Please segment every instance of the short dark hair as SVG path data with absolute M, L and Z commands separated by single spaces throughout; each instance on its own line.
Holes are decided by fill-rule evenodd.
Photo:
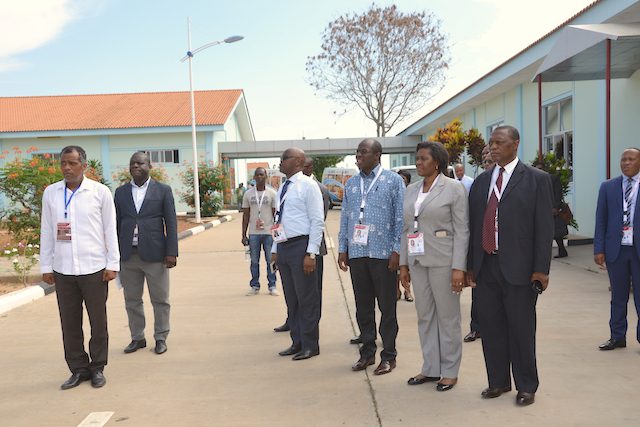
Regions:
M 151 164 L 151 161 L 149 153 L 145 151 L 137 151 L 132 154 L 131 159 L 133 159 L 133 157 L 137 155 L 141 155 L 145 157 L 149 164 Z
M 406 182 L 409 183 L 411 182 L 411 174 L 407 171 L 402 169 L 397 171 L 399 175 L 406 179 Z
M 518 131 L 515 127 L 508 125 L 502 125 L 495 128 L 494 131 L 505 131 L 509 136 L 512 140 L 517 141 L 515 140 L 520 140 L 519 132 Z
M 72 152 L 77 152 L 79 156 L 82 163 L 86 165 L 87 159 L 86 153 L 85 151 L 82 147 L 73 145 L 70 145 L 63 148 L 60 153 L 60 157 L 61 157 L 65 154 L 74 153 Z
M 265 172 L 265 176 L 266 174 L 266 169 L 263 167 L 257 167 L 254 172 L 254 177 L 256 173 L 258 173 L 259 170 L 261 170 Z
M 439 142 L 419 142 L 416 148 L 416 153 L 422 149 L 426 149 L 430 151 L 431 155 L 438 165 L 439 172 L 446 174 L 449 161 L 449 156 L 447 151 L 443 144 Z
M 370 141 L 371 143 L 372 151 L 375 153 L 382 153 L 382 146 L 379 141 L 376 140 L 372 138 L 367 138 L 362 141 L 360 143 Z

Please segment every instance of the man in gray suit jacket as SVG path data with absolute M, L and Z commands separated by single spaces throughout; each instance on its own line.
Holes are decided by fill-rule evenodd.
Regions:
M 145 320 L 142 296 L 146 278 L 151 302 L 154 310 L 154 337 L 156 342 L 155 353 L 161 354 L 167 351 L 166 341 L 169 331 L 169 269 L 175 267 L 178 253 L 177 224 L 174 200 L 171 188 L 150 178 L 149 174 L 151 166 L 148 154 L 143 152 L 137 152 L 131 157 L 129 170 L 133 179 L 131 183 L 123 185 L 116 190 L 115 196 L 118 236 L 121 259 L 120 279 L 124 290 L 125 301 L 132 341 L 124 350 L 125 353 L 131 353 L 147 346 L 144 334 Z

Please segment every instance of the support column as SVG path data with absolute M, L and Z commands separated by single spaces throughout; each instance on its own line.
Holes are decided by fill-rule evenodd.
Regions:
M 543 138 L 542 131 L 543 127 L 542 126 L 542 74 L 539 74 L 537 78 L 538 86 L 538 157 L 541 161 L 543 154 L 543 147 L 542 142 Z
M 112 174 L 110 160 L 110 143 L 108 135 L 100 135 L 101 153 L 101 158 L 100 160 L 102 164 L 103 170 L 103 178 L 111 183 L 112 179 Z

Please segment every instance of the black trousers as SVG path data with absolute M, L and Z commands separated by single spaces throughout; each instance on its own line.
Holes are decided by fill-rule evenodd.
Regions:
M 476 288 L 478 317 L 482 330 L 482 344 L 488 378 L 489 387 L 505 387 L 511 385 L 511 369 L 517 391 L 536 393 L 539 383 L 536 362 L 535 344 L 536 326 L 536 310 L 537 294 L 529 284 L 515 285 L 507 282 L 501 272 L 498 259 L 499 255 L 485 255 Z
M 65 358 L 71 373 L 88 373 L 94 371 L 101 371 L 107 363 L 108 349 L 108 338 L 106 304 L 108 293 L 108 283 L 102 280 L 103 270 L 92 274 L 75 276 L 62 274 L 54 272 L 57 299 L 61 322 Z M 89 355 L 85 352 L 84 344 L 83 321 L 83 302 L 89 317 L 91 332 L 91 337 L 89 343 Z
M 478 319 L 477 308 L 477 300 L 476 289 L 472 287 L 472 294 L 471 313 L 470 318 L 471 316 L 470 325 L 470 331 L 473 331 L 480 332 L 480 328 Z
M 377 300 L 381 315 L 379 330 L 383 345 L 381 360 L 393 360 L 397 357 L 396 340 L 398 329 L 396 311 L 397 303 L 396 272 L 388 269 L 388 260 L 362 257 L 350 259 L 349 264 L 356 305 L 356 318 L 361 333 L 362 345 L 360 349 L 360 355 L 364 358 L 374 357 L 377 349 L 375 341 L 376 337 L 375 304 Z
M 288 321 L 293 346 L 304 350 L 319 351 L 320 295 L 317 283 L 317 273 L 305 274 L 303 270 L 303 263 L 308 243 L 308 236 L 301 238 L 292 239 L 278 244 L 278 255 L 277 262 L 281 277 L 287 308 Z

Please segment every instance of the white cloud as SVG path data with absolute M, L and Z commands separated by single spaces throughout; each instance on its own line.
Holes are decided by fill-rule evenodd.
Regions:
M 71 0 L 23 0 L 17 1 L 12 0 L 0 2 L 0 27 L 4 36 L 0 38 L 0 72 L 21 67 L 22 63 L 12 57 L 46 44 L 57 37 L 64 27 L 75 18 L 74 5 Z

